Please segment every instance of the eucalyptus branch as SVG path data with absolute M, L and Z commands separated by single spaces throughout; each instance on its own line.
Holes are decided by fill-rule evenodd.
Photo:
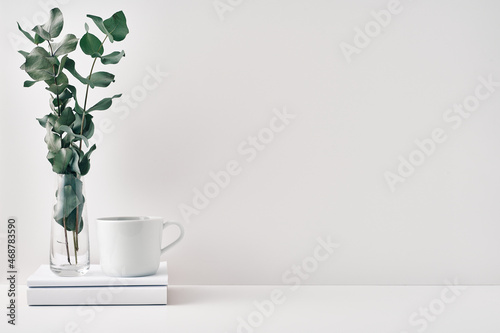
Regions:
M 69 264 L 71 265 L 68 240 L 67 229 L 66 224 L 66 220 L 63 216 L 63 224 L 66 247 L 67 259 Z M 59 95 L 59 93 L 56 93 L 57 101 L 57 111 L 59 118 L 61 115 L 61 105 Z M 56 76 L 57 72 L 55 68 L 55 64 L 53 64 L 54 82 L 57 86 L 57 78 Z M 51 42 L 47 40 L 50 49 L 50 53 L 54 58 L 54 53 Z M 53 101 L 50 102 L 53 103 Z M 76 252 L 75 255 L 76 257 Z
M 69 264 L 71 265 L 70 255 L 69 252 L 69 248 L 67 232 L 66 223 L 66 219 L 67 218 L 63 217 L 63 224 L 65 239 L 65 244 L 67 255 L 67 259 Z
M 30 87 L 39 82 L 47 84 L 46 89 L 51 92 L 50 106 L 52 111 L 37 120 L 45 131 L 44 139 L 48 149 L 47 159 L 52 166 L 52 170 L 60 176 L 60 187 L 56 193 L 53 220 L 64 229 L 65 254 L 70 265 L 78 264 L 78 252 L 85 248 L 79 246 L 79 234 L 87 224 L 84 220 L 85 199 L 80 178 L 90 171 L 90 156 L 97 146 L 93 145 L 84 153 L 82 149 L 82 141 L 88 144 L 88 140 L 92 138 L 94 125 L 91 116 L 85 117 L 92 111 L 109 109 L 114 98 L 119 98 L 121 93 L 101 100 L 93 106 L 88 107 L 89 88 L 106 87 L 114 81 L 114 75 L 107 72 L 93 72 L 98 58 L 105 65 L 118 63 L 125 54 L 117 51 L 104 55 L 104 44 L 108 38 L 112 42 L 123 41 L 129 32 L 124 14 L 121 10 L 105 20 L 97 16 L 87 15 L 105 36 L 102 40 L 89 31 L 89 26 L 85 24 L 86 33 L 79 39 L 73 34 L 67 34 L 55 42 L 62 32 L 64 22 L 62 13 L 57 7 L 50 10 L 50 18 L 45 24 L 35 26 L 31 31 L 26 31 L 18 24 L 18 28 L 28 40 L 36 45 L 30 52 L 18 51 L 24 56 L 25 60 L 21 67 L 31 78 L 24 82 L 24 87 Z M 94 58 L 88 75 L 86 79 L 76 71 L 75 61 L 66 56 L 77 49 L 78 45 L 83 53 Z M 67 72 L 86 87 L 83 110 L 77 99 L 77 88 L 68 81 Z M 70 249 L 71 235 L 75 260 L 71 260 Z M 48 41 L 49 49 L 39 46 L 43 41 Z M 53 244 L 64 243 L 59 241 Z
M 96 62 L 98 58 L 96 57 L 95 57 L 91 67 L 91 69 L 88 77 L 89 83 L 87 83 L 85 96 L 84 105 L 83 109 L 81 126 L 80 135 L 84 134 L 83 133 L 85 118 L 85 114 L 87 109 L 88 91 L 89 93 L 90 82 L 94 68 Z M 104 43 L 108 37 L 107 35 L 106 35 L 98 49 L 99 50 L 103 49 L 102 48 Z M 79 145 L 79 149 L 82 150 L 82 139 L 80 139 Z

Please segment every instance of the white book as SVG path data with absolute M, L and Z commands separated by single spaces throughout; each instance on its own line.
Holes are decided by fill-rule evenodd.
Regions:
M 91 265 L 86 275 L 75 277 L 60 277 L 53 273 L 48 265 L 41 265 L 27 280 L 28 287 L 27 292 L 28 305 L 163 305 L 167 304 L 167 287 L 168 283 L 167 262 L 162 262 L 156 274 L 142 277 L 111 277 L 104 274 L 99 265 Z
M 104 274 L 99 265 L 90 265 L 90 269 L 85 275 L 76 277 L 62 277 L 58 276 L 51 271 L 49 265 L 41 265 L 32 275 L 28 277 L 27 282 L 28 287 L 32 288 L 45 287 L 87 287 L 118 286 L 164 286 L 168 285 L 167 262 L 161 262 L 157 273 L 153 275 L 140 277 L 111 277 Z
M 117 286 L 95 287 L 35 287 L 27 289 L 27 299 L 28 305 L 167 305 L 167 285 L 161 286 Z

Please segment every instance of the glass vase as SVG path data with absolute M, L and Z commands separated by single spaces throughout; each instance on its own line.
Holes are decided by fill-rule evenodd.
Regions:
M 87 214 L 87 206 L 85 196 L 83 177 L 72 175 L 74 174 L 57 174 L 57 181 L 55 197 L 55 202 L 52 213 L 51 222 L 50 261 L 50 267 L 53 272 L 60 276 L 80 276 L 85 274 L 88 270 L 90 266 L 89 237 L 89 232 Z

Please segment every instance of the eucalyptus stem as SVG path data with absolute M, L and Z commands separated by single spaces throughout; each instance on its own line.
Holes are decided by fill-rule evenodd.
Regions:
M 85 117 L 86 110 L 87 108 L 87 104 L 89 89 L 90 84 L 88 83 L 86 87 L 86 91 L 85 95 L 84 106 L 82 114 L 81 128 L 80 135 L 84 134 L 83 133 Z M 88 80 L 90 81 L 93 71 L 97 58 L 94 58 L 94 60 L 92 64 L 89 76 L 88 75 Z M 82 150 L 82 139 L 80 139 L 79 145 L 79 149 Z
M 75 263 L 78 264 L 78 256 L 79 244 L 78 240 L 79 226 L 79 208 L 77 205 L 76 210 L 76 224 L 75 231 L 73 231 L 74 239 L 74 243 L 75 259 Z
M 76 233 L 76 238 L 75 235 L 75 231 L 73 231 L 74 245 L 75 257 L 76 263 L 77 265 L 77 261 L 78 243 L 79 223 L 79 216 L 78 205 L 76 208 L 76 227 L 75 225 Z
M 69 252 L 69 248 L 67 232 L 66 225 L 66 219 L 63 215 L 63 225 L 65 237 L 65 241 L 67 254 L 67 259 L 69 264 L 71 265 L 70 257 Z
M 75 255 L 75 263 L 77 266 L 78 262 L 78 254 L 77 256 L 78 248 L 77 244 L 78 236 L 77 234 L 74 230 L 73 233 L 73 239 Z
M 76 242 L 74 242 L 75 252 L 75 256 L 79 248 L 78 239 L 79 227 L 79 223 L 77 223 L 76 226 Z M 77 205 L 76 209 L 77 221 L 78 222 L 79 211 L 79 207 Z

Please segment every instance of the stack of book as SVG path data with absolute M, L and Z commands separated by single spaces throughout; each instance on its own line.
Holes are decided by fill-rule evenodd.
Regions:
M 142 277 L 114 277 L 106 276 L 101 270 L 99 265 L 91 265 L 86 275 L 79 277 L 61 277 L 54 274 L 48 265 L 43 265 L 27 279 L 27 295 L 28 305 L 167 305 L 167 288 L 168 284 L 167 263 L 162 261 L 156 274 Z

